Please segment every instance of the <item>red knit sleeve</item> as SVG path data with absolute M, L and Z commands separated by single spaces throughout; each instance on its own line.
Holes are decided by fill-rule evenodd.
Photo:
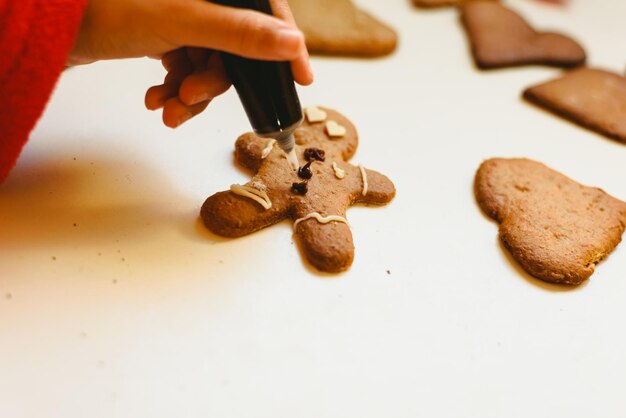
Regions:
M 0 182 L 6 177 L 9 171 L 14 165 L 35 124 L 41 115 L 57 80 L 64 68 L 76 36 L 87 0 L 0 0 L 0 96 L 2 100 L 2 111 L 0 111 Z

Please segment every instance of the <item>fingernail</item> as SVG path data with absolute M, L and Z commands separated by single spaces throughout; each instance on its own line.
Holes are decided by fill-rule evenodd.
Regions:
M 187 112 L 181 116 L 178 120 L 177 126 L 179 126 L 188 120 L 193 116 L 190 112 Z
M 190 105 L 194 105 L 208 100 L 209 98 L 208 94 L 206 93 L 204 93 L 196 96 L 192 99 L 192 103 L 190 103 Z
M 278 43 L 280 46 L 283 53 L 291 58 L 295 52 L 299 51 L 303 42 L 303 36 L 301 32 L 297 30 L 293 29 L 281 29 L 278 33 Z

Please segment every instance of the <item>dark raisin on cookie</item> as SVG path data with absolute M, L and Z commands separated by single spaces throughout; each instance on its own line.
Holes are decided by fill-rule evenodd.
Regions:
M 305 195 L 308 191 L 308 186 L 307 181 L 302 181 L 304 182 L 297 183 L 293 183 L 291 188 L 294 193 L 301 195 Z
M 309 161 L 303 166 L 298 169 L 298 176 L 303 179 L 307 180 L 312 178 L 313 174 L 311 170 L 311 167 L 312 161 Z
M 304 152 L 304 157 L 306 161 L 310 161 L 314 160 L 321 161 L 325 161 L 325 152 L 323 149 L 315 148 L 307 148 Z

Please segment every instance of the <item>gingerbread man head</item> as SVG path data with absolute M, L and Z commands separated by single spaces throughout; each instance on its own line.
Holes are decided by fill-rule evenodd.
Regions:
M 282 151 L 274 145 L 274 141 L 248 133 L 237 138 L 235 154 L 237 162 L 256 173 L 251 181 L 244 185 L 233 185 L 230 190 L 217 193 L 209 197 L 202 206 L 201 217 L 206 227 L 216 234 L 228 237 L 237 237 L 246 235 L 289 218 L 293 219 L 295 233 L 309 262 L 318 269 L 327 272 L 340 272 L 350 267 L 354 258 L 354 246 L 351 232 L 345 216 L 347 208 L 356 203 L 383 205 L 392 200 L 395 195 L 394 185 L 387 177 L 377 172 L 349 164 L 347 160 L 354 154 L 358 145 L 357 131 L 351 122 L 339 113 L 329 109 L 309 108 L 304 112 L 307 116 L 301 127 L 295 132 L 297 154 L 302 166 L 298 172 L 294 172 Z

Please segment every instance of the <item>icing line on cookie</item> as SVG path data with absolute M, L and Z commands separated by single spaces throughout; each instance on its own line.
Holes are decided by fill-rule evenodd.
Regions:
M 342 169 L 333 161 L 332 166 L 335 176 L 339 179 L 343 179 L 345 176 L 346 172 Z
M 340 222 L 344 223 L 349 226 L 347 219 L 341 216 L 336 215 L 332 215 L 324 217 L 320 213 L 316 212 L 312 212 L 304 217 L 300 218 L 295 221 L 293 227 L 295 231 L 299 223 L 309 219 L 314 218 L 321 224 L 326 224 L 332 222 Z
M 271 152 L 276 141 L 275 139 L 270 139 L 265 147 L 262 152 L 261 159 L 264 159 L 268 157 Z
M 250 186 L 233 184 L 230 189 L 232 193 L 245 197 L 249 198 L 255 201 L 260 204 L 263 208 L 267 210 L 272 207 L 272 203 L 268 196 L 266 192 L 257 189 Z
M 363 182 L 363 186 L 362 195 L 365 196 L 367 195 L 368 189 L 368 180 L 366 171 L 364 167 L 360 164 L 358 166 L 362 176 Z

